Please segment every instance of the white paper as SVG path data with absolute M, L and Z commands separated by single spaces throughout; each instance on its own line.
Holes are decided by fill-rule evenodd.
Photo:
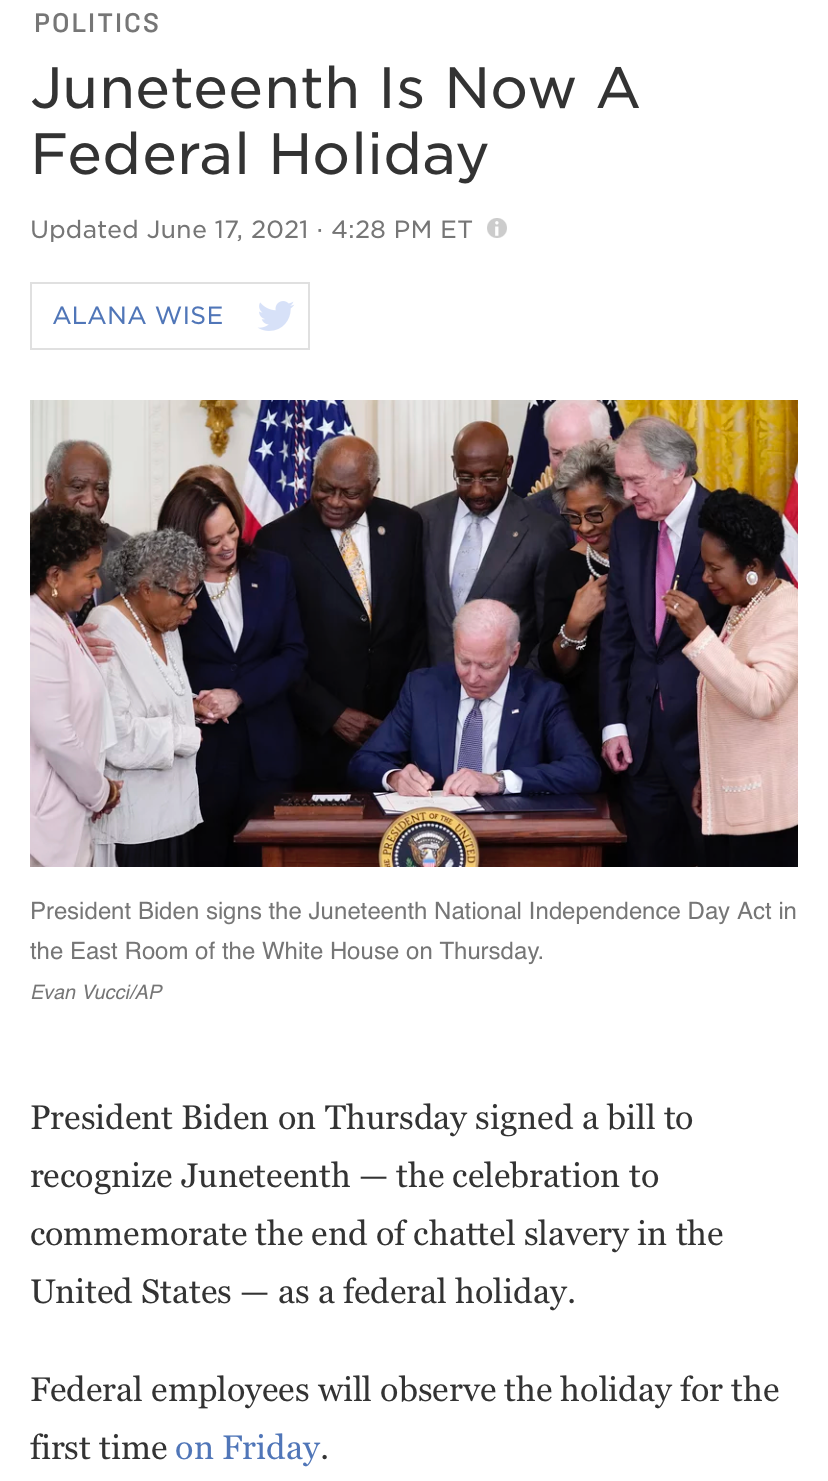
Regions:
M 401 813 L 429 806 L 435 806 L 454 813 L 479 812 L 485 810 L 476 798 L 447 795 L 440 791 L 435 791 L 424 797 L 382 792 L 374 794 L 386 813 Z

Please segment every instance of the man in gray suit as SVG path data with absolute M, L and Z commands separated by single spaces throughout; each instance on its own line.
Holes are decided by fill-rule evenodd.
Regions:
M 60 443 L 54 448 L 48 461 L 45 482 L 46 503 L 66 505 L 80 513 L 88 513 L 104 520 L 110 493 L 111 460 L 103 448 L 93 442 L 69 440 Z M 111 655 L 112 645 L 97 634 L 97 628 L 84 626 L 94 606 L 111 601 L 117 594 L 110 581 L 102 574 L 102 583 L 89 602 L 75 616 L 75 621 L 98 660 L 103 661 Z M 110 552 L 118 548 L 128 537 L 127 533 L 109 523 L 102 565 Z
M 503 431 L 491 423 L 475 422 L 462 429 L 454 442 L 453 459 L 456 490 L 416 506 L 424 526 L 424 581 L 430 661 L 434 665 L 453 661 L 453 619 L 466 602 L 482 598 L 500 601 L 515 611 L 520 619 L 520 662 L 536 667 L 535 654 L 543 618 L 547 570 L 553 555 L 570 544 L 564 523 L 508 491 L 508 482 L 513 462 Z

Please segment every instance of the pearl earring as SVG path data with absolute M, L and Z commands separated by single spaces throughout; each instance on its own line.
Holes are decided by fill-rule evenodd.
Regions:
M 759 577 L 755 570 L 749 570 L 746 574 L 746 581 L 750 586 L 754 586 L 758 584 Z

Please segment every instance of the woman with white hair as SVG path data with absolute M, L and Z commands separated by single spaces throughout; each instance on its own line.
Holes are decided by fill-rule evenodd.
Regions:
M 101 669 L 115 716 L 116 739 L 106 752 L 105 774 L 116 779 L 128 779 L 129 802 L 95 824 L 96 842 L 113 847 L 117 866 L 175 867 L 189 863 L 189 834 L 201 822 L 195 759 L 202 738 L 195 719 L 192 691 L 184 665 L 179 629 L 191 618 L 202 583 L 204 557 L 195 541 L 179 531 L 168 529 L 131 537 L 107 559 L 106 571 L 118 594 L 113 601 L 98 608 L 93 616 L 97 628 L 114 644 L 115 654 Z

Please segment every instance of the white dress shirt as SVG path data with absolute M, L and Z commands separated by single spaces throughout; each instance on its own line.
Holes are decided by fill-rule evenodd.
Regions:
M 204 581 L 205 590 L 212 600 L 214 609 L 218 614 L 224 625 L 233 650 L 237 650 L 243 631 L 243 610 L 241 584 L 239 575 L 237 570 L 225 592 L 223 581 L 217 583 Z
M 509 672 L 494 694 L 480 703 L 483 730 L 482 737 L 482 773 L 491 775 L 497 771 L 497 749 L 505 699 L 509 681 Z M 468 695 L 461 685 L 461 695 L 457 712 L 453 770 L 458 770 L 458 760 L 464 723 L 474 704 L 474 699 Z M 522 792 L 522 777 L 506 769 L 503 773 L 506 793 L 518 793 Z M 389 791 L 388 779 L 395 767 L 383 776 L 383 787 Z
M 689 489 L 678 505 L 665 519 L 674 558 L 677 564 L 684 532 L 697 487 L 692 479 Z M 604 727 L 602 733 L 602 743 L 618 736 L 626 736 L 628 733 L 626 725 L 622 723 L 616 723 Z M 659 521 L 659 534 L 661 524 Z
M 347 527 L 357 547 L 361 559 L 367 582 L 369 602 L 372 598 L 371 575 L 370 528 L 367 513 L 363 512 L 362 517 L 351 526 Z M 330 530 L 339 552 L 341 538 L 345 530 Z
M 475 518 L 479 519 L 481 532 L 481 547 L 480 558 L 481 564 L 497 527 L 506 499 L 505 491 L 501 501 L 491 513 L 483 517 L 473 515 L 458 495 L 457 506 L 453 525 L 449 559 L 449 582 L 451 579 L 459 550 L 470 523 Z

